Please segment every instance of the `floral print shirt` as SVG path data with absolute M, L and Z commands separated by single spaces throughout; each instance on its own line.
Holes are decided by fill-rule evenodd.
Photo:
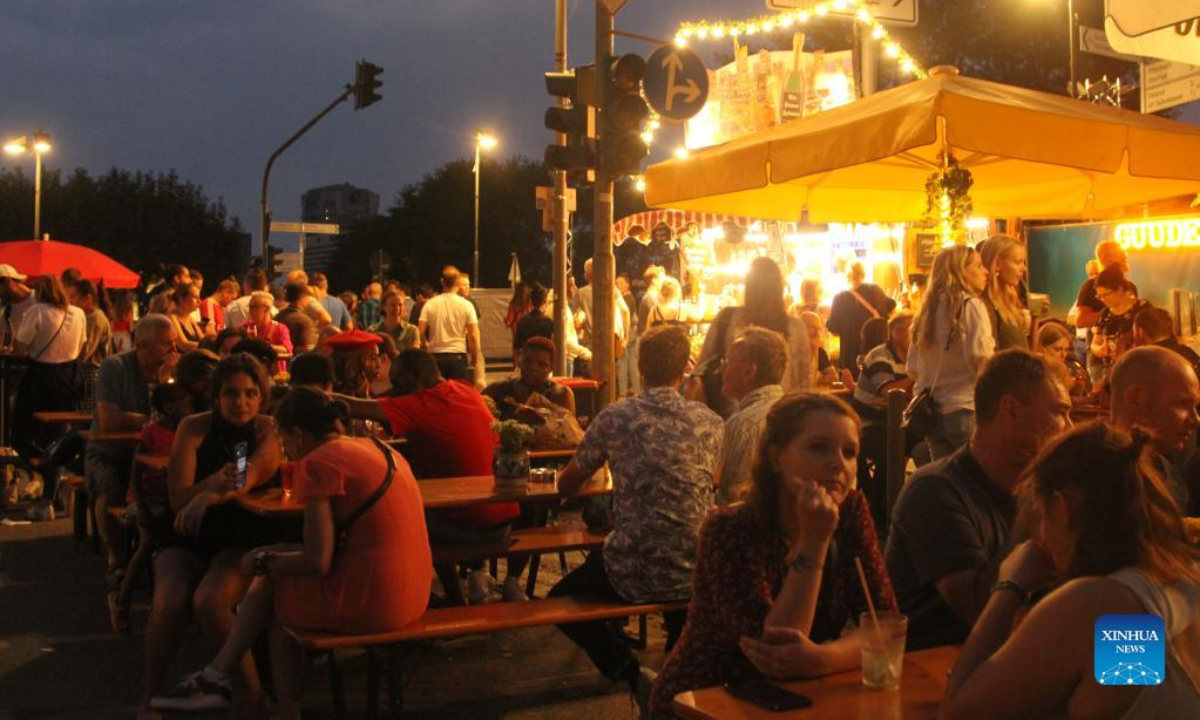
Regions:
M 723 429 L 722 419 L 702 404 L 686 400 L 673 387 L 656 387 L 611 405 L 595 416 L 575 454 L 575 462 L 587 473 L 599 471 L 607 461 L 613 478 L 613 529 L 606 539 L 603 554 L 607 576 L 617 593 L 628 602 L 670 601 L 690 597 L 696 553 L 696 534 L 714 503 L 714 474 L 718 465 Z

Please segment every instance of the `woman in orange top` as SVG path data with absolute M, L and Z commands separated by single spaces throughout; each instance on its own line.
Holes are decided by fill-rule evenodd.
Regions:
M 287 626 L 356 634 L 394 631 L 419 617 L 426 609 L 432 577 L 432 563 L 419 489 L 405 459 L 373 439 L 344 437 L 347 405 L 315 390 L 297 387 L 281 401 L 275 417 L 288 456 L 296 461 L 294 479 L 296 499 L 304 504 L 304 544 L 261 547 L 244 555 L 242 571 L 256 576 L 241 604 L 233 630 L 222 649 L 205 669 L 185 676 L 168 694 L 153 699 L 152 707 L 165 710 L 209 710 L 230 708 L 232 696 L 230 676 L 265 624 L 270 626 L 270 647 L 279 719 L 299 718 L 303 651 L 283 629 Z M 336 538 L 345 529 L 345 542 L 335 548 Z

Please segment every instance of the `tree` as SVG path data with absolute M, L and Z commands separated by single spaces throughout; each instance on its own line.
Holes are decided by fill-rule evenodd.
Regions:
M 229 220 L 222 202 L 208 200 L 201 187 L 182 180 L 172 171 L 163 174 L 113 169 L 103 176 L 95 177 L 78 168 L 65 181 L 58 170 L 43 173 L 42 228 L 54 238 L 93 247 L 141 274 L 153 273 L 162 264 L 180 263 L 201 269 L 206 278 L 214 279 L 244 272 L 249 242 L 236 220 Z M 0 173 L 0 240 L 29 239 L 32 220 L 34 187 L 31 179 L 17 169 Z

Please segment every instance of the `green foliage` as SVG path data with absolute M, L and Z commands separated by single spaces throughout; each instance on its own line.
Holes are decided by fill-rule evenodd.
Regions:
M 166 174 L 113 169 L 97 178 L 79 168 L 64 180 L 62 172 L 52 170 L 43 173 L 42 231 L 54 239 L 86 245 L 107 254 L 136 272 L 152 272 L 158 264 L 177 263 L 199 268 L 210 281 L 245 270 L 247 247 L 244 233 L 236 221 L 230 221 L 222 203 L 209 201 L 200 186 L 181 180 L 173 171 Z M 34 188 L 32 180 L 18 168 L 0 172 L 0 241 L 31 238 Z
M 434 282 L 447 263 L 470 273 L 473 264 L 474 182 L 471 160 L 454 160 L 434 170 L 420 180 L 401 189 L 386 215 L 356 223 L 334 258 L 329 280 L 334 288 L 360 288 L 372 278 L 368 262 L 371 254 L 383 248 L 392 258 L 391 277 L 410 283 Z M 483 159 L 480 194 L 480 278 L 471 278 L 475 287 L 507 287 L 512 252 L 517 252 L 523 279 L 552 283 L 552 235 L 542 230 L 541 212 L 535 207 L 535 188 L 552 184 L 548 168 L 541 162 L 518 156 L 502 160 Z M 592 190 L 588 188 L 578 190 L 578 209 L 573 215 L 574 265 L 581 273 L 582 261 L 592 253 Z M 615 218 L 646 209 L 632 183 L 623 180 L 617 185 Z
M 499 435 L 499 451 L 508 454 L 517 454 L 526 450 L 533 436 L 533 430 L 526 424 L 513 420 L 492 423 L 492 429 Z
M 960 167 L 956 159 L 950 156 L 947 160 L 947 168 L 931 173 L 926 183 L 927 202 L 925 224 L 938 227 L 946 220 L 950 237 L 959 243 L 965 236 L 965 225 L 973 210 L 973 203 L 969 194 L 974 181 L 970 171 Z M 948 202 L 943 219 L 943 197 Z

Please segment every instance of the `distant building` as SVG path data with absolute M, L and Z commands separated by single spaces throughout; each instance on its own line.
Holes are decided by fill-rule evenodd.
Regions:
M 334 223 L 341 227 L 343 235 L 307 235 L 304 265 L 306 272 L 328 272 L 333 258 L 337 251 L 344 233 L 356 222 L 379 214 L 379 194 L 345 183 L 310 189 L 302 195 L 302 223 Z

